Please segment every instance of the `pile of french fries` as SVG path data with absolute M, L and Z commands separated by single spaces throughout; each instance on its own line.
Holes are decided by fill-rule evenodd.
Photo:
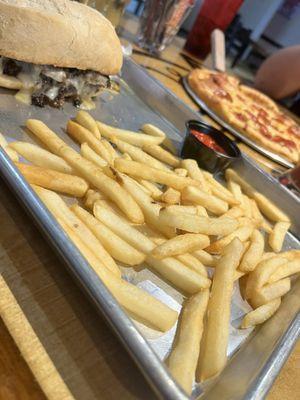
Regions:
M 222 185 L 209 173 L 200 169 L 196 161 L 191 159 L 182 160 L 175 156 L 172 144 L 161 130 L 149 124 L 142 126 L 140 133 L 119 129 L 94 120 L 87 112 L 79 111 L 75 118 L 67 123 L 66 131 L 80 146 L 80 153 L 70 147 L 40 120 L 28 120 L 25 125 L 44 147 L 24 142 L 13 142 L 9 144 L 2 137 L 1 145 L 70 238 L 120 304 L 134 319 L 163 332 L 168 331 L 177 321 L 178 313 L 146 292 L 123 279 L 120 267 L 147 268 L 181 292 L 185 297 L 173 347 L 166 361 L 171 373 L 187 393 L 191 393 L 193 381 L 203 381 L 220 373 L 226 364 L 230 319 L 230 306 L 235 282 L 239 281 L 242 296 L 254 308 L 241 321 L 241 329 L 253 327 L 264 322 L 274 314 L 280 305 L 282 296 L 290 290 L 290 278 L 300 271 L 300 250 L 281 251 L 285 236 L 290 226 L 289 218 L 263 195 L 242 179 L 234 170 L 228 169 L 225 174 L 227 187 Z M 57 192 L 78 199 L 70 207 Z M 19 155 L 28 163 L 19 162 Z

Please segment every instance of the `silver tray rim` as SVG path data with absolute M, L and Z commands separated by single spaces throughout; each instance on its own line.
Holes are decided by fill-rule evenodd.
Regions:
M 253 141 L 244 135 L 234 128 L 220 117 L 212 110 L 209 107 L 202 99 L 198 97 L 192 89 L 189 84 L 186 76 L 182 78 L 183 85 L 186 91 L 189 95 L 205 112 L 225 129 L 232 133 L 236 137 L 252 148 L 270 159 L 287 168 L 294 168 L 296 165 L 289 161 L 285 158 L 263 147 L 261 147 Z

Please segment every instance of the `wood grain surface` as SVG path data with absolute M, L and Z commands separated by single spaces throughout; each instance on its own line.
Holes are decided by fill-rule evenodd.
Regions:
M 1 179 L 0 182 L 0 272 L 9 288 L 14 295 L 21 309 L 65 383 L 76 400 L 113 400 L 154 399 L 155 397 L 145 380 L 103 319 L 96 311 L 66 271 L 64 266 L 44 239 Z M 13 341 L 6 327 L 0 321 L 0 400 L 46 400 L 44 395 L 36 382 L 32 373 L 22 358 L 19 350 Z M 191 66 L 181 55 L 182 41 L 176 39 L 173 45 L 166 50 L 163 55 L 166 59 L 179 64 L 184 68 L 171 66 L 163 61 L 153 59 L 141 54 L 134 54 L 135 60 L 148 68 L 148 71 L 156 77 L 194 109 L 198 108 L 185 92 L 180 82 L 180 78 Z M 295 400 L 300 398 L 300 344 L 298 344 L 276 381 L 267 400 Z M 244 150 L 270 171 L 278 166 L 242 145 Z M 14 326 L 14 318 L 10 323 Z M 17 334 L 22 336 L 22 331 Z

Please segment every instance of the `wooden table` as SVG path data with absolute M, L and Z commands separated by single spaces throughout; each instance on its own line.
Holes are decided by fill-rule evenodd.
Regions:
M 154 396 L 144 379 L 105 323 L 66 272 L 64 267 L 10 192 L 4 182 L 0 179 L 0 270 L 6 285 L 5 290 L 10 289 L 17 301 L 18 307 L 5 314 L 8 302 L 1 303 L 0 310 L 5 316 L 6 325 L 13 334 L 14 338 L 26 353 L 26 359 L 34 371 L 33 375 L 21 356 L 5 325 L 0 322 L 0 400 L 45 400 L 41 387 L 48 392 L 48 396 L 54 399 L 62 399 L 57 394 L 64 380 L 75 398 L 80 400 L 107 399 L 152 399 Z M 133 58 L 141 64 L 146 66 L 150 72 L 193 108 L 198 108 L 187 95 L 179 82 L 180 76 L 186 74 L 192 65 L 180 55 L 182 40 L 176 40 L 174 44 L 163 53 L 164 58 L 180 65 L 179 67 L 141 54 L 134 54 Z M 267 400 L 295 400 L 300 398 L 299 374 L 300 370 L 300 345 L 298 344 L 276 381 Z M 278 167 L 270 161 L 241 145 L 242 149 L 246 151 L 269 170 Z M 46 352 L 42 355 L 37 344 L 30 336 L 30 331 L 24 334 L 25 326 L 24 315 L 26 317 Z M 39 377 L 40 386 L 35 380 L 34 375 Z M 57 371 L 52 371 L 51 359 Z M 47 364 L 45 372 L 40 370 Z M 56 376 L 62 377 L 61 382 Z

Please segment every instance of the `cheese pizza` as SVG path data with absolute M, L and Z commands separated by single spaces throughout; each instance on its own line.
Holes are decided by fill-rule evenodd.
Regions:
M 250 87 L 241 84 L 237 78 L 226 74 L 204 69 L 195 69 L 188 75 L 188 83 L 197 96 L 202 100 L 219 116 L 225 121 L 240 132 L 265 148 L 285 157 L 294 163 L 298 162 L 300 149 L 300 126 L 290 117 L 281 111 L 274 101 L 264 94 Z

